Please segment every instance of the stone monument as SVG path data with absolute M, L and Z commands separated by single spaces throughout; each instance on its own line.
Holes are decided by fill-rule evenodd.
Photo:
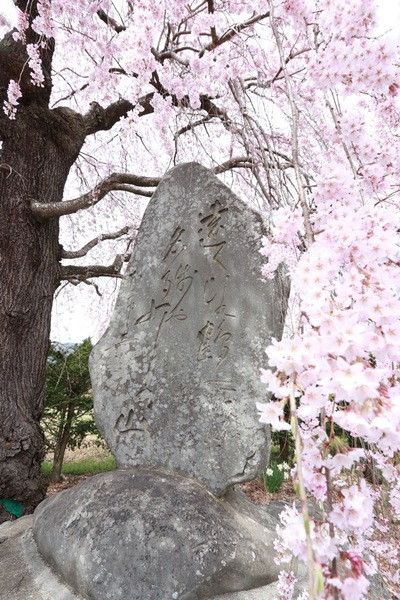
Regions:
M 266 399 L 259 371 L 266 362 L 265 348 L 273 337 L 280 337 L 286 301 L 277 281 L 261 280 L 261 237 L 264 233 L 261 217 L 243 203 L 208 170 L 193 162 L 175 168 L 162 179 L 146 210 L 108 331 L 93 350 L 90 364 L 97 424 L 117 460 L 119 471 L 95 477 L 42 503 L 34 515 L 33 535 L 41 556 L 83 598 L 98 600 L 200 600 L 267 585 L 277 579 L 278 571 L 273 559 L 274 518 L 255 507 L 231 486 L 258 476 L 269 458 L 269 433 L 258 421 L 255 403 Z
M 261 280 L 260 240 L 263 233 L 261 218 L 240 200 L 209 171 L 197 164 L 189 163 L 173 169 L 164 177 L 146 210 L 109 329 L 93 350 L 91 368 L 96 423 L 111 448 L 120 468 L 155 467 L 182 474 L 203 483 L 216 495 L 221 495 L 232 484 L 254 478 L 269 460 L 269 435 L 257 418 L 255 402 L 265 400 L 265 387 L 260 381 L 260 368 L 266 364 L 265 348 L 272 336 L 280 337 L 282 328 L 283 301 L 276 282 Z

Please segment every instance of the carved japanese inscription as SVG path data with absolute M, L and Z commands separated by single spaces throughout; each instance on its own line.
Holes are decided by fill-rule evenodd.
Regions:
M 260 240 L 263 233 L 261 219 L 202 166 L 192 163 L 176 167 L 164 177 L 147 208 L 108 331 L 94 349 L 91 360 L 91 370 L 97 424 L 107 440 L 120 467 L 156 467 L 184 474 L 205 484 L 213 493 L 222 494 L 231 484 L 255 477 L 268 460 L 269 446 L 268 433 L 258 421 L 255 406 L 256 401 L 265 399 L 265 391 L 259 377 L 259 369 L 266 361 L 264 350 L 271 338 L 281 336 L 283 303 L 275 282 L 261 280 Z

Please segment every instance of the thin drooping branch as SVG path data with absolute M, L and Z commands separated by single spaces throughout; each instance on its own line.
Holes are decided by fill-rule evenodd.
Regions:
M 189 131 L 193 131 L 195 128 L 210 122 L 211 118 L 208 114 L 207 116 L 203 118 L 193 122 L 191 122 L 187 125 L 181 128 L 175 133 L 174 137 L 175 141 L 177 139 L 182 135 L 188 132 Z
M 113 173 L 97 185 L 94 189 L 83 195 L 77 198 L 59 203 L 48 203 L 32 202 L 31 207 L 33 214 L 40 220 L 45 220 L 50 218 L 59 217 L 75 213 L 80 210 L 94 206 L 111 191 L 119 190 L 140 193 L 139 188 L 131 186 L 156 187 L 161 179 L 122 173 Z
M 233 96 L 248 127 L 248 130 L 251 134 L 251 138 L 258 140 L 258 134 L 254 127 L 250 118 L 244 102 L 244 98 L 242 96 L 243 87 L 239 81 L 232 80 L 229 84 L 229 87 Z M 259 166 L 255 163 L 253 172 L 259 186 L 267 202 L 272 206 L 276 201 L 273 193 L 270 193 L 272 189 L 271 181 L 269 175 L 269 168 L 268 161 L 265 160 L 265 156 L 263 154 L 263 162 L 268 182 L 269 189 L 266 188 L 263 181 L 260 173 Z M 247 129 L 246 127 L 242 136 L 244 147 L 250 156 L 252 153 L 251 144 L 248 138 Z
M 130 231 L 130 228 L 127 226 L 118 231 L 111 233 L 101 234 L 87 243 L 83 247 L 78 250 L 74 251 L 67 251 L 63 249 L 62 254 L 62 259 L 75 259 L 80 258 L 86 255 L 87 253 L 101 242 L 105 240 L 110 240 L 117 239 L 122 236 L 126 234 Z
M 292 117 L 292 129 L 291 133 L 292 145 L 292 162 L 294 167 L 297 185 L 300 204 L 302 209 L 307 240 L 310 245 L 314 240 L 314 236 L 311 223 L 310 208 L 307 201 L 304 182 L 300 165 L 298 130 L 299 124 L 299 111 L 294 94 L 290 75 L 288 71 L 281 40 L 276 25 L 274 17 L 273 3 L 269 0 L 270 10 L 270 21 L 271 27 L 277 46 L 282 70 L 285 78 L 286 88 L 288 98 Z
M 125 255 L 117 255 L 112 264 L 108 265 L 65 265 L 61 267 L 61 280 L 66 280 L 75 283 L 82 282 L 95 277 L 110 277 L 121 278 L 122 276 L 121 271 L 123 263 L 129 261 L 130 255 L 123 254 Z

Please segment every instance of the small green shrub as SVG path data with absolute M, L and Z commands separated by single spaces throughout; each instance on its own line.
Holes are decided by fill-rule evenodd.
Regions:
M 284 481 L 288 479 L 290 474 L 290 467 L 288 463 L 284 462 L 280 462 L 272 461 L 266 469 L 262 472 L 261 479 L 265 488 L 269 493 L 273 493 L 279 489 L 282 485 Z

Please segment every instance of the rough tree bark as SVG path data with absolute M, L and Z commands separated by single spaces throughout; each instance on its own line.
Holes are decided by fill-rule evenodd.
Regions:
M 35 105 L 21 110 L 18 120 L 10 126 L 10 135 L 4 139 L 2 157 L 7 169 L 3 168 L 0 173 L 0 422 L 0 497 L 23 501 L 26 511 L 30 511 L 42 498 L 46 486 L 40 471 L 43 445 L 43 435 L 38 424 L 43 411 L 46 362 L 49 340 L 51 312 L 54 292 L 60 281 L 60 249 L 58 241 L 58 221 L 54 219 L 41 224 L 33 217 L 30 208 L 31 195 L 56 202 L 62 199 L 63 190 L 70 166 L 77 154 L 76 141 L 74 153 L 67 141 L 71 130 L 60 116 L 46 115 Z
M 44 438 L 39 423 L 43 411 L 47 354 L 49 343 L 51 312 L 54 292 L 59 283 L 61 251 L 58 240 L 58 219 L 50 219 L 41 223 L 33 214 L 31 208 L 32 199 L 42 202 L 58 202 L 62 201 L 64 186 L 71 166 L 76 159 L 84 141 L 84 119 L 69 109 L 49 110 L 48 104 L 51 88 L 50 73 L 53 45 L 49 43 L 42 56 L 46 79 L 44 87 L 40 88 L 31 85 L 24 67 L 26 60 L 25 48 L 9 34 L 0 43 L 0 102 L 3 103 L 9 81 L 20 79 L 23 99 L 15 120 L 9 120 L 1 109 L 0 124 L 0 136 L 2 143 L 0 158 L 0 435 L 0 498 L 22 501 L 25 513 L 31 512 L 44 497 L 47 484 L 39 466 L 43 458 Z M 31 38 L 36 34 L 28 31 Z
M 60 262 L 64 255 L 58 240 L 59 232 L 58 215 L 47 214 L 50 207 L 62 201 L 64 188 L 70 169 L 77 158 L 87 135 L 110 128 L 134 106 L 123 99 L 103 108 L 94 102 L 88 114 L 82 115 L 68 108 L 49 109 L 51 89 L 51 69 L 54 46 L 54 40 L 45 40 L 40 51 L 45 82 L 41 88 L 32 84 L 28 64 L 26 45 L 15 39 L 10 31 L 0 42 L 0 312 L 0 498 L 22 502 L 25 514 L 31 513 L 45 496 L 47 482 L 41 471 L 44 449 L 44 436 L 39 424 L 43 412 L 45 396 L 46 361 L 48 352 L 53 296 L 63 276 Z M 19 82 L 22 94 L 14 120 L 10 118 L 2 111 L 10 80 Z M 29 16 L 29 25 L 37 15 L 37 0 L 14 0 L 16 5 Z M 143 115 L 153 112 L 150 94 L 139 100 Z M 26 43 L 36 43 L 39 37 L 29 26 L 26 32 Z M 36 210 L 39 205 L 48 206 L 45 215 Z M 107 267 L 115 277 L 118 264 Z M 9 517 L 0 510 L 0 523 Z M 110 274 L 100 267 L 100 275 Z M 145 177 L 144 185 L 150 184 Z M 78 204 L 75 211 L 83 207 Z

